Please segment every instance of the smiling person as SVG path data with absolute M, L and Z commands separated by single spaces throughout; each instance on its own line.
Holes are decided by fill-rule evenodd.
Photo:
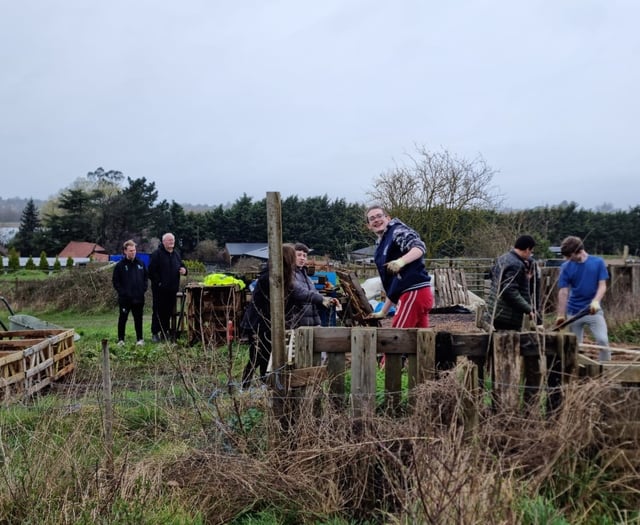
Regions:
M 375 318 L 386 317 L 392 305 L 396 304 L 396 312 L 391 326 L 399 328 L 426 328 L 429 324 L 429 312 L 433 306 L 434 302 L 430 284 L 430 277 L 424 264 L 425 246 L 417 232 L 396 218 L 392 219 L 381 205 L 374 205 L 369 207 L 366 213 L 367 228 L 377 236 L 376 249 L 374 257 L 386 296 L 385 303 L 380 311 L 371 315 Z

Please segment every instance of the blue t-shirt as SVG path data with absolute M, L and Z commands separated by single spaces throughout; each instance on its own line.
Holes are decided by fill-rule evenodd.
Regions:
M 584 262 L 567 261 L 562 264 L 558 283 L 558 288 L 570 288 L 567 310 L 567 315 L 574 315 L 588 306 L 594 298 L 598 289 L 599 281 L 608 279 L 609 278 L 605 262 L 602 258 L 588 255 Z

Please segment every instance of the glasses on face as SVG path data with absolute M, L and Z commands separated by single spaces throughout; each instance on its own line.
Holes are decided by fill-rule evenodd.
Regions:
M 370 222 L 381 219 L 385 217 L 385 214 L 383 213 L 377 213 L 379 214 L 372 215 L 367 217 L 367 221 Z

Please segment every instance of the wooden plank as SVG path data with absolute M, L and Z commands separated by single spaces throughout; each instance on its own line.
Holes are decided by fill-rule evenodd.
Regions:
M 0 340 L 19 338 L 41 339 L 51 337 L 69 332 L 74 330 L 62 329 L 37 329 L 35 330 L 22 330 L 4 331 L 0 331 Z
M 409 388 L 413 388 L 418 384 L 435 378 L 435 364 L 436 342 L 436 333 L 431 329 L 419 329 L 417 333 L 416 349 L 417 359 L 415 374 L 409 369 Z
M 480 416 L 476 407 L 481 406 L 479 401 L 482 395 L 482 389 L 479 384 L 478 375 L 478 368 L 473 362 L 466 358 L 461 358 L 459 365 L 462 372 L 460 379 L 464 390 L 464 394 L 461 403 L 461 409 L 460 418 L 462 422 L 465 435 L 472 434 L 478 427 L 480 420 Z
M 26 378 L 28 379 L 41 372 L 51 367 L 54 363 L 53 358 L 50 358 L 27 369 L 26 372 Z
M 640 382 L 640 369 L 637 365 L 617 364 L 609 362 L 601 363 L 601 374 L 604 379 L 619 382 L 623 382 L 636 383 Z
M 18 373 L 13 375 L 9 377 L 0 377 L 0 388 L 3 388 L 9 385 L 14 384 L 18 382 L 23 382 L 25 378 L 25 374 L 24 372 L 20 372 Z
M 315 339 L 314 336 L 313 327 L 301 327 L 296 330 L 295 339 L 295 347 L 294 358 L 295 368 L 304 368 L 313 366 L 314 362 L 313 352 Z
M 343 353 L 339 354 L 328 354 L 327 370 L 329 377 L 329 390 L 332 402 L 335 407 L 340 407 L 344 405 L 345 399 L 345 390 L 346 354 Z
M 23 355 L 22 352 L 18 351 L 13 351 L 15 352 L 12 352 L 7 355 L 0 357 L 0 367 L 2 367 L 9 364 L 17 361 L 21 361 L 23 359 Z
M 4 341 L 0 342 L 0 351 L 6 352 L 10 352 L 17 351 L 27 348 L 29 348 L 36 344 L 40 343 L 43 339 L 17 339 L 13 340 Z
M 352 361 L 351 366 L 351 403 L 354 417 L 358 418 L 373 416 L 375 409 L 376 372 L 377 368 L 376 349 L 376 340 L 377 336 L 375 328 L 357 328 L 351 330 L 352 343 L 351 348 Z
M 52 380 L 56 381 L 69 374 L 75 369 L 75 363 L 73 362 L 68 364 L 62 368 L 56 371 L 52 376 Z
M 494 395 L 500 409 L 513 412 L 518 410 L 519 406 L 519 393 L 521 378 L 521 360 L 519 348 L 520 339 L 518 332 L 505 331 L 493 333 L 493 371 L 495 379 L 493 386 Z
M 309 367 L 289 370 L 284 372 L 284 381 L 286 381 L 287 389 L 294 388 L 299 388 L 314 384 L 327 379 L 328 376 L 326 366 Z
M 385 354 L 384 370 L 385 390 L 385 408 L 388 414 L 396 414 L 400 406 L 402 390 L 402 354 Z

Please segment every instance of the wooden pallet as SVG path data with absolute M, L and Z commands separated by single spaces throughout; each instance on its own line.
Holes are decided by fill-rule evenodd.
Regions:
M 447 268 L 437 268 L 432 270 L 434 291 L 434 308 L 445 308 L 460 305 L 464 305 L 468 304 L 468 292 L 465 274 L 463 269 Z
M 25 330 L 0 332 L 0 402 L 7 403 L 18 400 L 32 395 L 72 372 L 75 368 L 74 330 L 58 329 L 49 330 Z
M 191 284 L 186 287 L 186 309 L 188 340 L 191 345 L 198 342 L 215 347 L 225 345 L 227 338 L 227 326 L 230 320 L 235 328 L 239 330 L 245 302 L 245 294 L 237 285 L 227 286 L 207 286 L 195 284 Z

